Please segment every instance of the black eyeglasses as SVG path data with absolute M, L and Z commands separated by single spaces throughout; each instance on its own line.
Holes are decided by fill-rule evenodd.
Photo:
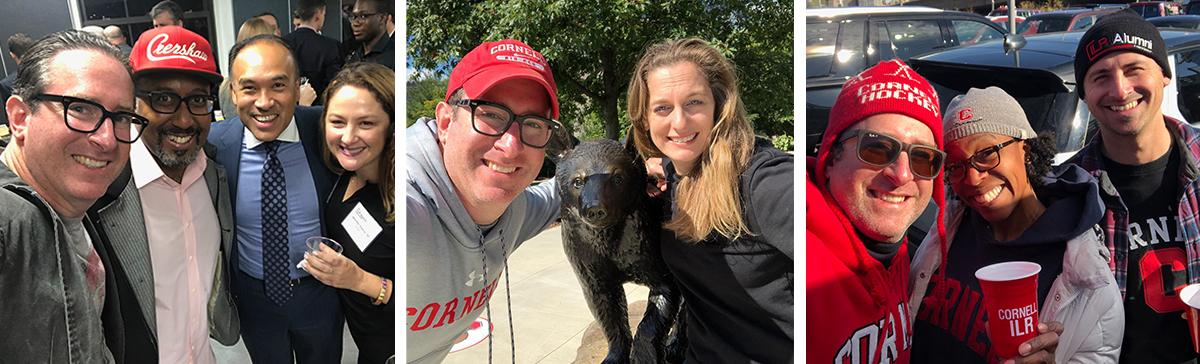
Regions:
M 369 17 L 381 14 L 377 12 L 375 13 L 350 13 L 348 17 L 349 17 L 350 21 L 355 22 L 359 22 L 363 21 Z
M 516 115 L 506 106 L 497 103 L 481 100 L 463 99 L 453 103 L 458 106 L 470 106 L 472 117 L 472 125 L 475 131 L 481 134 L 494 137 L 502 136 L 514 123 L 520 124 L 519 135 L 522 143 L 535 148 L 543 148 L 547 145 L 554 133 L 563 126 L 558 122 L 547 118 L 534 115 Z
M 968 164 L 977 171 L 981 173 L 992 170 L 1000 164 L 1000 156 L 999 151 L 1021 139 L 1014 139 L 982 149 L 973 154 L 967 159 L 953 163 L 947 164 L 946 169 L 947 175 L 953 183 L 962 179 L 966 176 L 966 167 Z
M 154 91 L 149 92 L 135 92 L 135 95 L 147 101 L 151 108 L 156 112 L 163 114 L 173 114 L 178 110 L 181 104 L 186 104 L 189 112 L 193 115 L 201 116 L 213 114 L 216 97 L 211 95 L 191 95 L 185 97 L 172 92 Z
M 132 112 L 120 111 L 109 111 L 100 104 L 90 100 L 69 96 L 46 94 L 35 94 L 31 99 L 58 103 L 62 105 L 64 121 L 67 127 L 73 131 L 83 133 L 93 133 L 99 129 L 104 120 L 111 120 L 114 126 L 114 134 L 117 141 L 125 143 L 132 143 L 140 137 L 140 131 L 150 122 L 145 118 Z
M 945 153 L 931 146 L 904 143 L 892 137 L 868 130 L 857 130 L 837 142 L 843 143 L 855 137 L 860 137 L 856 153 L 860 161 L 876 167 L 887 167 L 897 160 L 901 152 L 907 152 L 909 156 L 909 166 L 912 173 L 917 177 L 923 179 L 933 179 L 940 173 L 945 157 Z

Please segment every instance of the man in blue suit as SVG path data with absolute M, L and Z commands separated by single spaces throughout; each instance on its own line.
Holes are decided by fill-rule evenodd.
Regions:
M 319 201 L 331 192 L 333 176 L 320 159 L 320 109 L 296 107 L 300 87 L 298 64 L 288 46 L 280 37 L 264 35 L 238 42 L 230 52 L 230 86 L 237 112 L 235 117 L 213 124 L 209 141 L 215 160 L 229 172 L 229 189 L 232 193 L 236 227 L 231 284 L 242 322 L 242 334 L 251 358 L 258 363 L 319 363 L 335 363 L 341 360 L 343 321 L 336 290 L 322 284 L 295 266 L 303 259 L 306 238 L 322 235 L 323 208 Z

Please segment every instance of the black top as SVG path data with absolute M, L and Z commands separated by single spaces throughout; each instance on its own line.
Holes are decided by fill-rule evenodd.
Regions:
M 747 168 L 739 177 L 743 215 L 753 235 L 732 240 L 716 234 L 699 243 L 679 241 L 670 230 L 663 230 L 661 251 L 665 261 L 678 282 L 685 300 L 684 316 L 688 342 L 686 363 L 793 363 L 794 281 L 793 157 L 777 150 L 760 140 Z M 672 163 L 663 161 L 669 185 L 668 194 L 674 196 L 677 179 Z M 671 210 L 675 210 L 675 202 L 672 198 Z
M 342 254 L 354 262 L 365 271 L 394 281 L 395 273 L 395 233 L 394 222 L 385 221 L 386 211 L 377 185 L 369 183 L 357 191 L 348 199 L 341 201 L 349 183 L 351 173 L 347 172 L 340 176 L 327 202 L 326 215 L 328 237 L 338 241 L 343 247 Z M 357 342 L 363 337 L 387 341 L 389 347 L 393 346 L 395 293 L 386 305 L 373 305 L 374 298 L 351 290 L 339 289 L 343 310 L 351 332 Z M 365 252 L 361 250 L 348 233 L 342 223 L 356 206 L 360 203 L 383 229 L 366 248 Z M 360 343 L 360 351 L 364 348 Z
M 1054 282 L 1064 270 L 1064 255 L 1069 241 L 1091 234 L 1095 235 L 1104 212 L 1097 183 L 1086 171 L 1076 165 L 1069 165 L 1042 178 L 1043 185 L 1034 187 L 1038 199 L 1045 207 L 1045 211 L 1015 239 L 1003 242 L 997 241 L 991 224 L 976 211 L 966 206 L 958 226 L 948 226 L 947 231 L 956 231 L 944 265 L 945 281 L 930 280 L 925 297 L 942 294 L 941 300 L 924 300 L 919 309 L 913 327 L 913 341 L 911 361 L 915 363 L 974 363 L 997 362 L 988 357 L 995 354 L 988 336 L 982 290 L 974 272 L 981 268 L 996 263 L 1011 261 L 1027 261 L 1039 264 L 1041 269 L 1037 277 L 1037 308 L 1042 307 Z
M 1185 244 L 1178 230 L 1177 211 L 1180 160 L 1178 150 L 1173 143 L 1168 152 L 1156 160 L 1146 164 L 1136 166 L 1122 165 L 1105 157 L 1106 170 L 1122 201 L 1128 209 L 1130 242 L 1126 288 L 1124 303 L 1127 335 L 1123 339 L 1120 363 L 1179 363 L 1198 357 L 1192 350 L 1187 322 L 1180 316 L 1185 307 L 1178 297 L 1178 290 L 1187 284 Z
M 336 40 L 318 34 L 310 28 L 303 27 L 297 29 L 282 38 L 289 43 L 299 64 L 300 76 L 308 78 L 311 85 L 319 96 L 321 96 L 338 71 L 342 68 L 343 62 L 340 43 Z M 314 101 L 313 105 L 321 105 L 323 100 L 319 97 Z
M 10 73 L 2 80 L 0 80 L 0 125 L 7 125 L 8 122 L 5 105 L 8 97 L 12 95 L 14 83 L 18 72 L 15 71 Z
M 395 71 L 394 62 L 394 49 L 395 41 L 394 34 L 383 38 L 372 47 L 369 51 L 364 54 L 363 48 L 360 46 L 354 48 L 352 52 L 348 57 L 345 63 L 348 64 L 361 61 L 371 62 L 383 65 Z

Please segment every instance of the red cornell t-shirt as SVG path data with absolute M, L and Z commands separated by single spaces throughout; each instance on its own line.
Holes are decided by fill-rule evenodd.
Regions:
M 808 363 L 908 363 L 912 339 L 912 326 L 909 320 L 909 265 L 906 244 L 902 244 L 888 268 L 871 257 L 849 222 L 812 182 L 807 182 L 807 209 L 806 286 L 807 300 L 806 355 Z

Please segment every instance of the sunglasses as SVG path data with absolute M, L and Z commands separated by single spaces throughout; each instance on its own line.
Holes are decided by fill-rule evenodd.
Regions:
M 956 182 L 962 180 L 966 174 L 966 168 L 968 165 L 980 173 L 987 172 L 997 167 L 1000 163 L 1000 156 L 999 152 L 1004 148 L 1020 140 L 1015 138 L 1008 141 L 985 148 L 973 154 L 965 160 L 949 164 L 946 167 L 947 175 L 952 182 Z
M 857 157 L 864 163 L 877 167 L 886 167 L 894 163 L 898 158 L 901 152 L 907 152 L 909 157 L 909 166 L 912 173 L 920 179 L 935 179 L 941 171 L 945 157 L 945 153 L 932 146 L 904 143 L 892 137 L 871 131 L 865 130 L 857 130 L 837 142 L 840 144 L 856 137 L 860 138 L 857 148 Z

